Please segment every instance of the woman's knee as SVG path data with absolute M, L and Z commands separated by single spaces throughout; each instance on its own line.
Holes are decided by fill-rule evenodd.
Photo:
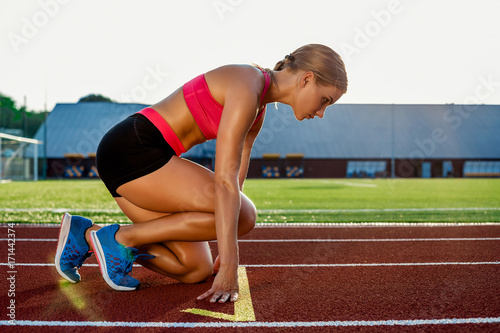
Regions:
M 251 231 L 255 227 L 257 216 L 257 211 L 255 206 L 251 200 L 242 193 L 241 197 L 242 197 L 241 207 L 240 211 L 239 230 L 239 235 L 243 235 Z
M 207 262 L 205 263 L 201 263 L 194 267 L 190 268 L 188 273 L 178 279 L 181 283 L 192 284 L 199 283 L 204 281 L 213 274 L 213 262 Z

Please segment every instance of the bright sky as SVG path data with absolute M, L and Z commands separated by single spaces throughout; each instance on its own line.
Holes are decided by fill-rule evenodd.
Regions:
M 104 0 L 0 0 L 0 92 L 13 98 L 21 106 L 26 95 L 28 110 L 44 110 L 45 99 L 50 110 L 58 103 L 66 102 L 73 103 L 89 93 L 99 93 L 120 102 L 156 103 L 189 79 L 218 66 L 231 63 L 255 63 L 272 68 L 276 62 L 301 45 L 309 43 L 324 43 L 341 54 L 346 62 L 349 80 L 349 92 L 340 99 L 339 103 L 405 103 L 418 104 L 469 103 L 500 104 L 500 0 L 417 0 L 354 0 L 275 0 Z

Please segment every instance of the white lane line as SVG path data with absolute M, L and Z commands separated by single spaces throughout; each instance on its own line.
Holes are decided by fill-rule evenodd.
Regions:
M 335 264 L 269 264 L 241 265 L 239 266 L 250 268 L 305 268 L 314 268 L 345 267 L 380 267 L 403 266 L 445 266 L 460 265 L 464 266 L 471 265 L 500 265 L 500 261 L 493 262 L 438 262 L 416 263 L 357 263 Z M 55 265 L 52 263 L 0 263 L 0 266 L 31 267 L 48 267 Z M 92 267 L 98 267 L 98 264 L 83 264 L 83 266 Z M 140 265 L 134 264 L 134 267 L 143 267 Z
M 374 188 L 378 186 L 376 184 L 368 183 L 356 183 L 344 181 L 334 181 L 335 184 L 350 186 L 359 187 L 365 187 Z
M 275 223 L 258 222 L 255 227 L 258 228 L 309 228 L 313 227 L 324 228 L 352 228 L 375 227 L 452 227 L 475 226 L 496 226 L 500 227 L 500 222 L 489 221 L 483 222 L 412 222 L 360 222 L 338 223 L 334 223 L 330 222 L 326 223 L 310 222 L 304 222 L 296 221 L 298 222 Z M 54 228 L 59 229 L 61 223 L 15 223 L 14 228 Z M 8 228 L 10 227 L 8 223 L 0 223 L 0 228 Z M 98 225 L 103 226 L 114 224 L 115 223 L 97 223 Z M 133 223 L 119 223 L 122 225 L 128 225 Z
M 56 242 L 59 240 L 57 239 L 52 239 L 34 238 L 10 238 L 12 239 L 4 238 L 0 238 L 0 241 L 20 242 L 22 241 L 31 242 Z
M 101 213 L 119 213 L 123 212 L 119 209 L 97 209 L 85 208 L 81 209 L 63 208 L 53 208 L 44 207 L 40 208 L 0 208 L 0 212 L 12 212 L 10 213 L 19 212 L 43 212 L 58 213 L 62 214 L 66 212 L 78 212 Z
M 281 264 L 259 265 L 244 265 L 245 267 L 250 268 L 293 268 L 304 267 L 308 268 L 339 267 L 380 267 L 403 266 L 437 266 L 466 265 L 500 265 L 500 262 L 432 262 L 428 263 L 363 263 L 341 264 Z
M 262 209 L 258 210 L 258 213 L 353 213 L 366 212 L 370 213 L 385 212 L 424 212 L 447 211 L 485 211 L 494 210 L 492 211 L 500 210 L 500 207 L 456 207 L 454 208 L 392 208 L 370 209 L 268 209 L 270 210 Z
M 51 327 L 55 326 L 74 327 L 149 327 L 172 328 L 222 328 L 233 327 L 252 328 L 261 327 L 272 328 L 295 327 L 366 327 L 389 326 L 410 326 L 433 325 L 472 324 L 489 324 L 500 323 L 500 317 L 481 317 L 477 318 L 455 318 L 433 319 L 384 320 L 372 321 L 359 320 L 353 321 L 313 321 L 309 322 L 305 321 L 267 322 L 164 322 L 130 322 L 118 321 L 114 322 L 108 321 L 38 321 L 22 320 L 10 321 L 4 320 L 0 321 L 0 326 L 46 326 Z
M 475 226 L 500 226 L 500 222 L 494 222 L 464 222 L 463 223 L 451 222 L 448 223 L 444 222 L 361 222 L 339 223 L 321 223 L 299 222 L 277 223 L 272 223 L 260 222 L 256 224 L 255 228 L 305 228 L 303 227 L 312 228 L 356 228 L 379 227 L 396 227 L 400 228 L 405 227 L 452 227 Z
M 248 242 L 252 243 L 269 242 L 273 243 L 294 242 L 416 242 L 439 241 L 496 241 L 500 240 L 500 237 L 492 237 L 490 238 L 422 238 L 400 239 L 274 239 L 252 240 L 238 240 L 238 242 Z
M 500 210 L 500 207 L 448 207 L 444 208 L 397 208 L 365 209 L 258 209 L 257 213 L 339 213 L 346 212 L 344 213 L 373 212 L 421 212 L 444 211 L 481 211 Z M 85 208 L 81 209 L 59 208 L 0 208 L 0 212 L 9 212 L 13 213 L 18 212 L 44 212 L 59 213 L 61 214 L 66 212 L 77 213 L 85 212 L 94 213 L 122 213 L 121 209 L 97 209 Z
M 350 242 L 419 242 L 442 241 L 496 241 L 500 240 L 500 237 L 484 237 L 482 238 L 406 238 L 384 239 L 241 239 L 237 242 L 246 243 L 283 243 L 306 242 L 320 243 L 325 242 L 341 243 Z M 20 238 L 13 239 L 5 238 L 0 238 L 0 241 L 21 242 L 56 242 L 58 239 Z

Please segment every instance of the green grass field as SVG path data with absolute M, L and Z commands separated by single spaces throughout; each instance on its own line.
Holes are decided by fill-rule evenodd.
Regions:
M 285 223 L 308 222 L 328 222 L 332 223 L 361 222 L 500 222 L 500 179 L 380 179 L 376 180 L 356 179 L 299 179 L 295 180 L 279 179 L 248 179 L 246 183 L 244 192 L 253 200 L 259 212 L 258 222 L 280 222 Z M 5 222 L 44 223 L 59 223 L 61 212 L 65 210 L 91 218 L 96 222 L 129 222 L 99 180 L 18 182 L 0 184 L 0 221 Z

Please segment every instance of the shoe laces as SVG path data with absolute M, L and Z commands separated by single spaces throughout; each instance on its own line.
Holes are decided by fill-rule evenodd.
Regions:
M 86 259 L 90 257 L 91 255 L 92 257 L 93 251 L 88 251 L 79 261 L 76 266 L 77 268 L 81 268 L 81 267 Z
M 132 247 L 127 247 L 126 249 L 128 250 L 126 255 L 127 261 L 125 267 L 124 265 L 124 270 L 125 274 L 128 274 L 132 269 L 133 264 L 137 258 L 145 260 L 156 258 L 156 256 L 147 254 L 139 254 L 137 249 Z

